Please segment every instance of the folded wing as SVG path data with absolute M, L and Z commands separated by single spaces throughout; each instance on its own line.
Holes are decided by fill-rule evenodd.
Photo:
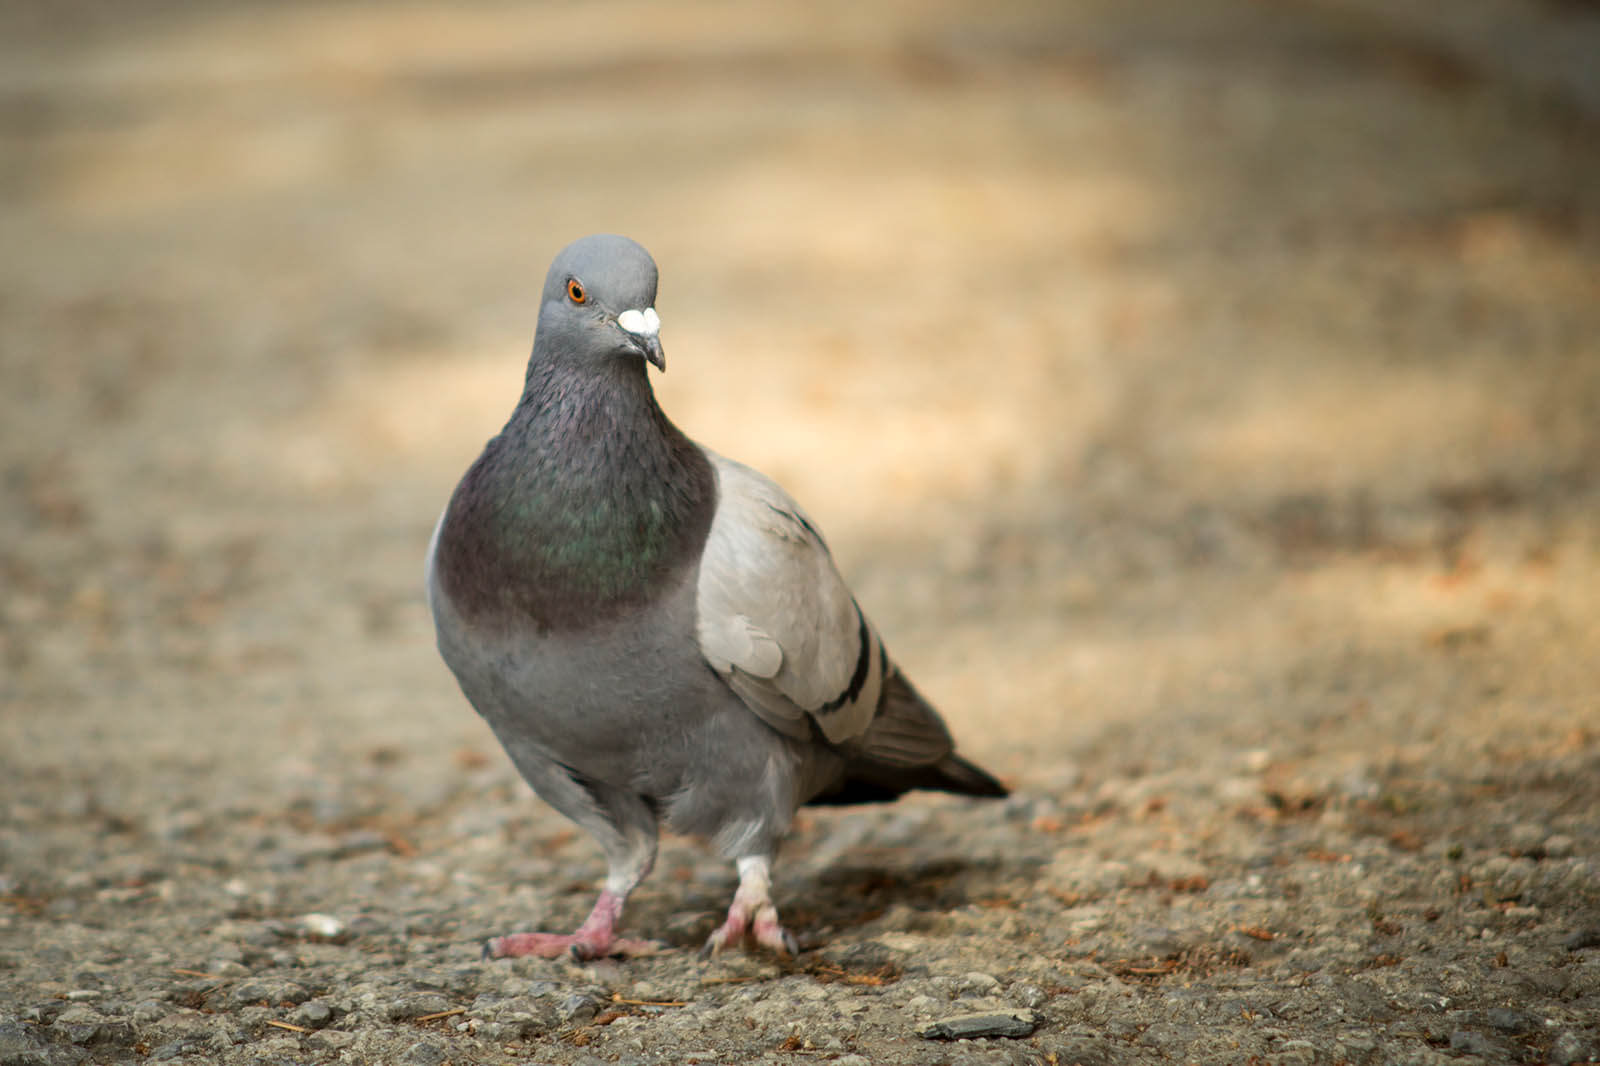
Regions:
M 761 473 L 708 451 L 718 479 L 718 504 L 701 565 L 698 587 L 698 638 L 704 657 L 751 709 L 772 727 L 801 740 L 821 735 L 838 746 L 866 732 L 880 703 L 888 664 L 880 639 L 853 598 L 815 527 L 791 497 Z

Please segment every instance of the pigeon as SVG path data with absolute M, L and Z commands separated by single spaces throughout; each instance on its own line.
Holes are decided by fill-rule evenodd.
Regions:
M 524 388 L 509 420 L 462 477 L 435 529 L 427 558 L 426 587 L 441 656 L 536 795 L 593 836 L 608 862 L 605 884 L 589 916 L 574 933 L 520 932 L 488 940 L 486 955 L 588 959 L 649 954 L 663 945 L 618 935 L 624 902 L 653 866 L 660 828 L 703 839 L 736 866 L 738 886 L 725 918 L 706 940 L 703 955 L 746 941 L 792 956 L 799 946 L 781 923 L 771 895 L 771 865 L 800 805 L 886 802 L 913 788 L 999 798 L 1007 791 L 993 776 L 956 754 L 947 726 L 896 666 L 840 575 L 816 525 L 785 491 L 763 475 L 692 441 L 670 421 L 655 399 L 646 363 L 664 372 L 655 263 L 644 247 L 623 236 L 593 234 L 559 252 L 545 282 Z

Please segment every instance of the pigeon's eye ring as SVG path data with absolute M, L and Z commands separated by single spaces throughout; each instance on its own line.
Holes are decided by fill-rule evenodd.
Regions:
M 567 280 L 566 291 L 568 299 L 575 304 L 584 304 L 587 300 L 587 295 L 585 289 L 577 279 L 570 278 Z

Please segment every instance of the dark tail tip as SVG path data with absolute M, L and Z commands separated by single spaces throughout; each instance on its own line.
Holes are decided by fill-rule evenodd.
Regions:
M 990 774 L 976 765 L 956 754 L 952 753 L 933 768 L 935 778 L 923 787 L 957 794 L 991 798 L 1004 798 L 1010 795 L 1009 790 Z

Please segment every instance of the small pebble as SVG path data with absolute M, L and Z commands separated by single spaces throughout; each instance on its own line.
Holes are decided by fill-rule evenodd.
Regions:
M 596 1016 L 601 1002 L 593 995 L 586 993 L 575 993 L 563 998 L 560 1009 L 560 1016 L 567 1021 L 586 1021 Z
M 70 1043 L 83 1046 L 101 1041 L 101 1027 L 96 1024 L 65 1024 L 58 1023 L 54 1028 L 60 1031 Z
M 334 1010 L 322 999 L 313 999 L 300 1004 L 289 1018 L 292 1023 L 306 1027 L 319 1029 L 325 1026 L 332 1020 Z
M 974 971 L 963 975 L 958 981 L 956 986 L 958 995 L 964 997 L 983 996 L 992 995 L 1000 989 L 1000 982 L 994 977 L 986 973 Z
M 192 1049 L 197 1049 L 204 1047 L 204 1042 L 195 1038 L 184 1038 L 164 1043 L 153 1048 L 150 1053 L 150 1058 L 157 1061 L 166 1061 L 178 1058 L 184 1055 Z
M 1048 998 L 1048 994 L 1039 986 L 1031 984 L 1022 984 L 1015 987 L 1013 991 L 1015 996 L 1025 1007 L 1036 1008 L 1044 1004 Z
M 337 1051 L 348 1047 L 356 1041 L 357 1034 L 341 1030 L 325 1029 L 309 1035 L 306 1039 L 308 1045 L 315 1048 Z
M 1278 1045 L 1271 1059 L 1273 1066 L 1315 1066 L 1318 1058 L 1317 1050 L 1312 1043 L 1302 1040 L 1285 1040 Z
M 131 1020 L 138 1025 L 149 1024 L 167 1016 L 171 1012 L 171 1008 L 168 1004 L 153 1000 L 143 1000 L 134 1005 L 130 1015 Z
M 451 1009 L 454 1004 L 445 996 L 432 993 L 402 996 L 390 1003 L 387 1009 L 388 1018 L 392 1021 L 403 1021 L 436 1014 Z
M 1536 824 L 1527 823 L 1514 826 L 1507 835 L 1507 843 L 1510 848 L 1523 853 L 1530 852 L 1540 848 L 1549 834 L 1545 828 Z
M 335 941 L 346 933 L 346 924 L 337 917 L 322 913 L 311 913 L 299 917 L 298 923 L 308 937 L 316 940 Z
M 306 990 L 294 982 L 277 980 L 260 979 L 243 981 L 234 986 L 228 997 L 230 1003 L 237 1008 L 264 1002 L 272 1007 L 286 1003 L 299 1004 L 311 997 Z
M 1545 857 L 1552 859 L 1561 859 L 1570 857 L 1575 851 L 1575 841 L 1569 836 L 1557 833 L 1550 836 L 1545 839 L 1542 846 Z

